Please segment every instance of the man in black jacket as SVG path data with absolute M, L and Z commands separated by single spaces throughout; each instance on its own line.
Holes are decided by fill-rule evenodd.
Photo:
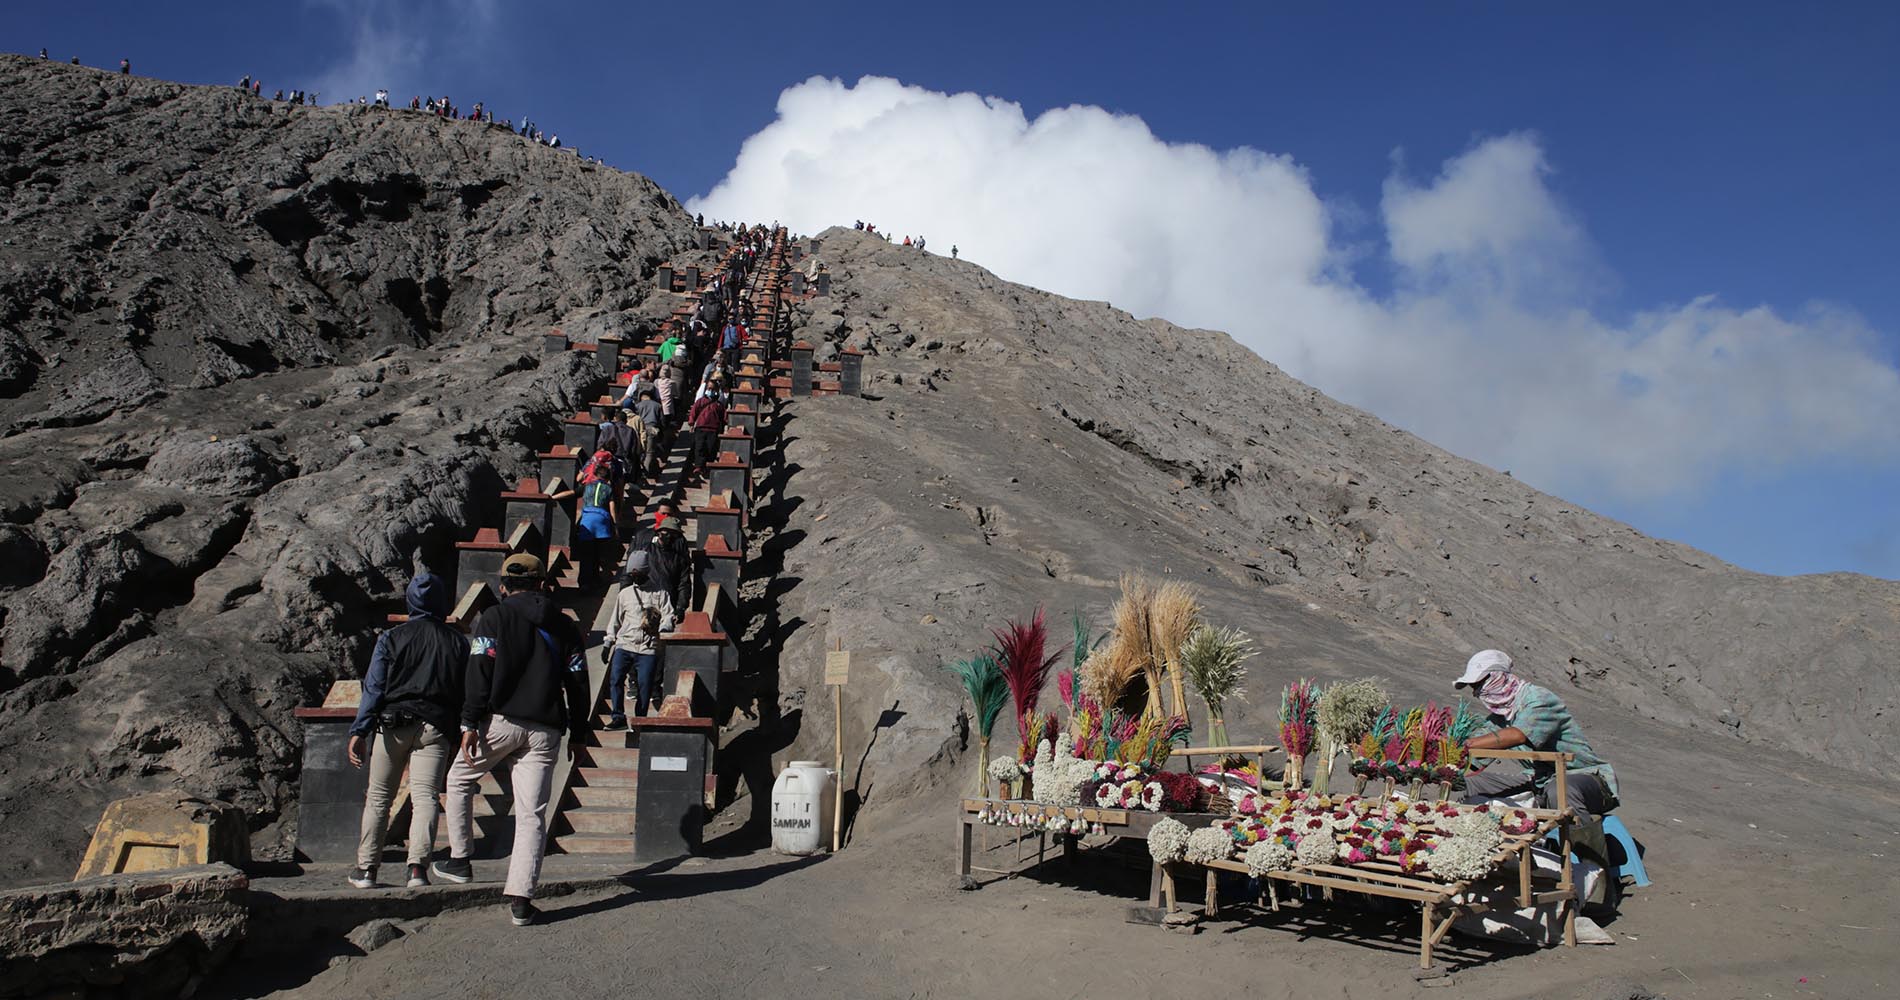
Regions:
M 357 888 L 374 888 L 392 801 L 405 766 L 410 770 L 411 817 L 407 850 L 407 886 L 428 885 L 426 866 L 433 851 L 438 794 L 446 771 L 463 698 L 469 642 L 463 634 L 443 622 L 451 606 L 449 587 L 442 579 L 426 571 L 417 574 L 406 589 L 408 620 L 378 637 L 364 681 L 358 713 L 350 729 L 348 757 L 352 765 L 361 768 L 367 760 L 371 769 L 360 830 L 357 864 L 348 881 Z
M 696 607 L 693 601 L 696 590 L 694 553 L 691 544 L 684 539 L 677 503 L 668 499 L 658 502 L 654 525 L 640 530 L 631 547 L 624 572 L 632 572 L 633 553 L 644 552 L 648 557 L 648 567 L 654 581 L 654 587 L 667 594 L 677 615 L 683 615 Z
M 516 826 L 504 893 L 515 926 L 531 924 L 538 913 L 531 901 L 538 882 L 546 836 L 546 810 L 564 731 L 572 752 L 590 728 L 583 636 L 544 591 L 544 568 L 538 557 L 519 553 L 503 562 L 501 603 L 480 615 L 474 622 L 461 718 L 461 750 L 447 776 L 447 804 L 451 857 L 432 866 L 437 877 L 462 884 L 472 879 L 472 803 L 481 775 L 503 765 L 510 767 Z

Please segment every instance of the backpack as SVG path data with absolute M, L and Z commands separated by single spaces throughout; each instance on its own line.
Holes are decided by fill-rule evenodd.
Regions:
M 582 495 L 582 506 L 606 509 L 612 496 L 612 487 L 608 482 L 602 479 L 597 479 L 583 486 Z

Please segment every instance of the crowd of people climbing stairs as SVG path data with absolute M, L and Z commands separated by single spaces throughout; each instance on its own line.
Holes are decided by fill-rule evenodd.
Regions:
M 508 555 L 499 572 L 500 600 L 470 621 L 451 624 L 451 585 L 435 573 L 419 570 L 406 589 L 407 619 L 377 637 L 346 749 L 351 765 L 370 769 L 355 863 L 347 881 L 360 889 L 376 888 L 390 815 L 406 770 L 411 808 L 404 885 L 471 881 L 473 805 L 483 776 L 506 767 L 516 823 L 504 893 L 514 924 L 533 923 L 555 770 L 565 741 L 576 754 L 594 727 L 594 699 L 586 683 L 585 634 L 556 602 L 549 564 L 531 553 Z M 690 316 L 664 339 L 653 362 L 637 368 L 603 420 L 571 486 L 550 496 L 576 511 L 572 551 L 585 584 L 620 583 L 611 594 L 601 657 L 609 669 L 607 730 L 626 729 L 629 718 L 658 710 L 660 646 L 692 606 L 697 589 L 693 548 L 683 535 L 679 495 L 700 479 L 716 456 L 752 303 L 746 287 L 768 246 L 765 227 L 738 227 L 720 270 L 704 282 Z M 449 856 L 433 859 L 439 793 L 447 815 Z M 663 478 L 663 465 L 686 444 L 683 475 Z

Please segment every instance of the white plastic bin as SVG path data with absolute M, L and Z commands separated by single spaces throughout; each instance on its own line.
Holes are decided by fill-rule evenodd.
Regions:
M 829 848 L 834 808 L 833 784 L 836 772 L 815 761 L 794 761 L 779 774 L 774 785 L 772 799 L 772 833 L 773 849 L 780 853 L 795 855 L 825 854 Z

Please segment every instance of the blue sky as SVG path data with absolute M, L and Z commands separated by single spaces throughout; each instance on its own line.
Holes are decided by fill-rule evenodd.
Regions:
M 1589 13 L 1528 12 L 1521 4 L 1351 5 L 1318 14 L 1257 5 L 1045 9 L 1028 4 L 726 6 L 723 22 L 618 4 L 330 1 L 273 5 L 13 4 L 0 13 L 6 48 L 108 65 L 127 55 L 142 75 L 221 83 L 255 72 L 267 87 L 326 88 L 325 100 L 384 84 L 398 95 L 451 93 L 464 108 L 482 99 L 504 117 L 530 116 L 587 152 L 648 174 L 682 197 L 705 195 L 731 175 L 743 142 L 767 129 L 813 128 L 779 109 L 780 93 L 812 77 L 887 77 L 936 96 L 973 92 L 1013 102 L 1028 121 L 1074 103 L 1139 117 L 1158 143 L 1264 150 L 1291 168 L 1255 179 L 1292 178 L 1323 207 L 1323 292 L 1346 290 L 1363 322 L 1419 326 L 1446 311 L 1477 326 L 1498 316 L 1494 302 L 1471 302 L 1469 246 L 1398 251 L 1406 203 L 1434 221 L 1472 206 L 1455 198 L 1461 175 L 1532 177 L 1524 212 L 1551 218 L 1535 249 L 1558 242 L 1563 294 L 1550 295 L 1545 268 L 1500 324 L 1533 320 L 1560 330 L 1581 313 L 1604 342 L 1643 340 L 1704 295 L 1724 310 L 1711 329 L 1769 318 L 1790 359 L 1833 352 L 1817 380 L 1900 363 L 1900 188 L 1890 178 L 1900 152 L 1900 5 L 1613 4 Z M 1759 457 L 1730 440 L 1696 463 L 1659 451 L 1618 476 L 1615 439 L 1587 436 L 1592 411 L 1581 404 L 1536 434 L 1489 438 L 1430 400 L 1399 400 L 1379 378 L 1322 356 L 1303 366 L 1285 338 L 1264 330 L 1242 341 L 1332 393 L 1636 526 L 1769 573 L 1851 570 L 1900 579 L 1900 455 L 1871 428 L 1835 412 L 1781 436 L 1771 414 L 1745 413 L 1749 433 L 1773 440 Z M 1478 232 L 1504 259 L 1483 261 L 1484 289 L 1519 288 L 1515 245 Z M 1716 417 L 1712 439 L 1729 420 L 1721 397 L 1764 385 L 1742 376 L 1692 386 Z M 1895 412 L 1878 379 L 1850 398 L 1865 413 Z M 1653 422 L 1620 427 L 1632 453 L 1660 432 Z M 982 247 L 986 235 L 939 230 L 931 244 Z M 1453 289 L 1418 287 L 1447 263 L 1462 277 Z M 1004 268 L 1004 275 L 1055 287 L 1061 275 Z M 1684 361 L 1672 358 L 1655 392 L 1672 392 Z M 725 204 L 766 189 L 732 183 Z M 1657 463 L 1694 466 L 1681 476 L 1657 476 Z M 1680 420 L 1685 411 L 1657 408 L 1649 421 Z M 1523 398 L 1496 401 L 1522 413 Z

